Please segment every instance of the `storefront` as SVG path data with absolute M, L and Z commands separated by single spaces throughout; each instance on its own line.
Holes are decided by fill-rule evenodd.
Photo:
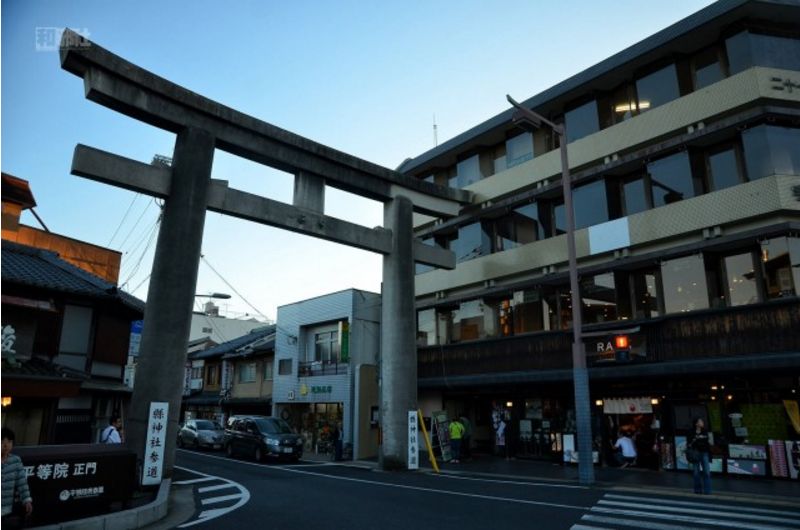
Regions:
M 287 420 L 294 429 L 303 436 L 305 443 L 304 452 L 316 454 L 327 451 L 333 441 L 332 437 L 334 429 L 344 423 L 344 407 L 342 402 L 328 402 L 324 403 L 305 403 L 287 404 L 281 409 L 280 416 Z

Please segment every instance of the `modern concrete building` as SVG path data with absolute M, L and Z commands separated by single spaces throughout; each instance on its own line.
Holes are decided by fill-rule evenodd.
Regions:
M 306 452 L 316 452 L 318 444 L 328 430 L 341 422 L 345 446 L 351 445 L 354 458 L 375 457 L 378 451 L 378 366 L 380 342 L 381 298 L 379 294 L 353 289 L 338 292 L 279 307 L 277 314 L 277 329 L 275 345 L 275 368 L 273 388 L 273 414 L 284 418 L 303 435 L 306 441 Z
M 797 402 L 800 386 L 800 6 L 797 1 L 737 0 L 718 2 L 525 101 L 524 106 L 565 127 L 573 182 L 583 335 L 588 357 L 596 448 L 602 455 L 620 427 L 639 431 L 640 465 L 685 468 L 680 448 L 693 417 L 705 417 L 715 435 L 715 449 L 731 473 L 739 469 L 737 444 L 767 445 L 771 441 L 800 438 Z M 415 234 L 428 243 L 456 251 L 458 264 L 454 271 L 417 267 L 419 401 L 426 414 L 439 409 L 471 415 L 476 446 L 492 447 L 492 417 L 509 416 L 517 454 L 561 459 L 574 440 L 574 403 L 571 380 L 571 315 L 560 157 L 556 137 L 545 128 L 529 133 L 512 125 L 512 108 L 403 163 L 399 170 L 415 178 L 472 191 L 478 200 L 451 220 L 415 216 Z M 763 460 L 754 459 L 753 473 L 770 472 Z

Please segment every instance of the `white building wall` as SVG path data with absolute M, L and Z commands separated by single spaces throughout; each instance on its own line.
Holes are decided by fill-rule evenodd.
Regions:
M 189 342 L 204 337 L 210 337 L 217 345 L 245 335 L 254 329 L 268 325 L 268 323 L 262 322 L 254 319 L 246 320 L 233 319 L 220 316 L 207 315 L 203 313 L 193 313 L 191 322 Z

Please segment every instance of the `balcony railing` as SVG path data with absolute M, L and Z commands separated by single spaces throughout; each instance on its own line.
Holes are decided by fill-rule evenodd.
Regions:
M 337 359 L 325 361 L 319 361 L 299 362 L 299 377 L 348 374 L 349 362 L 342 362 Z
M 672 316 L 652 321 L 620 321 L 619 327 L 640 327 L 638 334 L 642 340 L 644 356 L 641 361 L 647 363 L 739 356 L 766 353 L 796 352 L 800 350 L 800 303 L 795 299 L 723 310 L 712 310 Z M 447 376 L 472 375 L 520 371 L 568 369 L 572 367 L 571 354 L 571 334 L 569 330 L 555 332 L 533 333 L 513 337 L 486 339 L 447 345 L 418 347 L 418 375 L 421 379 Z

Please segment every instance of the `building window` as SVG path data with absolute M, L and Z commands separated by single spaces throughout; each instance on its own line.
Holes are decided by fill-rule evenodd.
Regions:
M 652 192 L 653 206 L 657 207 L 672 203 L 695 196 L 695 185 L 690 163 L 688 152 L 682 152 L 650 162 L 647 166 Z
M 642 270 L 632 272 L 630 275 L 632 285 L 633 307 L 633 316 L 638 319 L 659 317 L 661 313 L 660 305 L 659 284 L 659 272 L 656 270 Z
M 800 70 L 800 39 L 752 33 L 744 31 L 726 40 L 726 46 L 729 66 L 731 75 L 735 74 L 754 66 L 758 66 L 792 70 Z
M 707 309 L 709 305 L 708 289 L 703 259 L 702 255 L 693 255 L 662 262 L 661 267 L 661 274 L 663 285 L 665 311 L 667 314 L 685 312 L 702 309 Z
M 742 133 L 742 140 L 744 148 L 744 155 L 748 179 L 753 180 L 772 175 L 800 175 L 800 129 L 768 125 L 761 125 L 747 130 Z
M 191 370 L 191 379 L 202 379 L 203 377 L 203 368 L 202 366 L 200 367 L 192 367 Z
M 506 151 L 505 164 L 508 169 L 534 158 L 533 143 L 533 136 L 528 131 L 506 140 Z
M 581 281 L 580 291 L 582 303 L 584 322 L 588 324 L 618 320 L 615 281 L 613 272 L 609 272 L 603 274 L 582 278 Z
M 338 331 L 328 331 L 328 332 L 315 333 L 314 359 L 315 361 L 328 363 L 333 362 L 337 362 L 339 359 L 339 336 Z
M 610 100 L 610 105 L 606 105 L 605 109 L 610 106 L 610 112 L 605 114 L 604 125 L 607 127 L 627 120 L 638 114 L 636 99 L 633 93 L 632 86 L 626 83 L 617 88 L 611 95 Z
M 449 343 L 455 343 L 483 338 L 495 334 L 496 317 L 490 313 L 485 315 L 485 307 L 480 299 L 461 303 L 457 309 L 440 311 L 438 317 L 442 319 L 448 330 L 447 337 Z
M 89 350 L 89 344 L 91 332 L 93 311 L 91 307 L 86 307 L 70 305 L 65 305 L 63 315 L 59 348 L 59 352 L 65 353 L 86 355 Z
M 692 61 L 693 85 L 695 90 L 701 89 L 717 82 L 721 80 L 725 77 L 718 47 L 712 46 L 695 55 Z
M 605 222 L 609 220 L 608 204 L 604 179 L 573 188 L 573 206 L 575 214 L 575 229 L 577 230 Z M 554 235 L 566 233 L 567 229 L 563 198 L 554 208 Z
M 759 301 L 758 287 L 752 251 L 741 254 L 723 257 L 720 261 L 724 293 L 723 298 L 727 298 L 724 304 L 730 307 L 755 303 Z
M 621 193 L 622 195 L 621 202 L 623 206 L 623 215 L 628 216 L 648 210 L 650 207 L 646 186 L 645 179 L 642 175 L 636 175 L 623 180 L 621 187 Z
M 597 103 L 594 99 L 590 101 L 570 110 L 565 113 L 565 121 L 567 138 L 567 142 L 570 143 L 584 137 L 599 131 L 600 127 Z
M 550 323 L 549 316 L 538 289 L 515 291 L 511 300 L 512 318 L 513 329 L 515 334 L 546 330 L 550 328 Z
M 514 210 L 509 214 L 494 221 L 494 242 L 493 251 L 498 252 L 515 248 L 522 245 L 536 241 L 543 238 L 543 233 L 542 228 L 538 220 L 538 209 L 537 204 L 533 203 L 518 208 Z
M 415 274 L 423 274 L 431 271 L 435 269 L 435 267 L 428 265 L 420 263 L 415 263 Z M 431 237 L 419 239 L 422 243 L 430 246 L 436 246 L 435 239 Z
M 417 313 L 417 346 L 427 346 L 437 344 L 436 321 L 436 313 L 435 309 L 425 309 L 427 310 L 422 310 Z
M 206 385 L 218 385 L 220 381 L 220 372 L 221 366 L 219 365 L 206 366 Z
M 739 161 L 738 151 L 735 146 L 731 144 L 715 149 L 708 152 L 706 158 L 706 167 L 708 174 L 709 187 L 711 191 L 716 191 L 737 185 L 744 181 Z
M 274 359 L 270 358 L 265 360 L 264 365 L 264 380 L 269 381 L 273 380 L 274 376 Z
M 449 242 L 449 248 L 454 251 L 458 263 L 466 261 L 482 256 L 487 255 L 491 253 L 491 240 L 490 233 L 485 230 L 482 222 L 476 222 L 458 228 L 458 236 Z
M 256 376 L 256 365 L 255 361 L 250 363 L 240 363 L 237 368 L 238 374 L 238 383 L 246 383 L 255 382 Z
M 280 359 L 278 365 L 279 371 L 279 375 L 292 375 L 292 359 Z
M 636 81 L 636 88 L 638 100 L 638 111 L 645 112 L 679 98 L 680 94 L 677 72 L 674 63 L 641 78 Z
M 480 166 L 480 156 L 477 154 L 459 162 L 456 166 L 456 175 L 450 178 L 449 185 L 450 187 L 463 188 L 478 181 L 483 177 Z
M 766 286 L 766 294 L 768 299 L 774 299 L 798 295 L 798 288 L 800 288 L 800 238 L 794 237 L 779 237 L 761 242 L 761 259 Z

